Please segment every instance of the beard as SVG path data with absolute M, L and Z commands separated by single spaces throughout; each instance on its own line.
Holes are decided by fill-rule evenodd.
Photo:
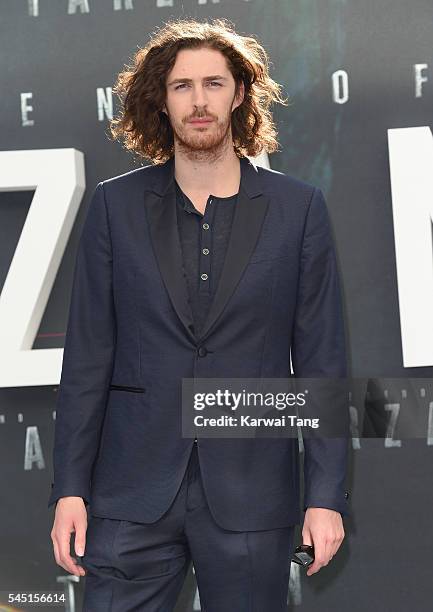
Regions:
M 229 110 L 228 114 L 222 118 L 216 117 L 208 113 L 203 113 L 193 116 L 198 118 L 206 116 L 214 120 L 204 126 L 188 124 L 192 117 L 179 123 L 171 122 L 175 144 L 177 149 L 182 156 L 192 161 L 212 162 L 222 158 L 228 149 L 233 147 L 231 125 L 231 111 Z

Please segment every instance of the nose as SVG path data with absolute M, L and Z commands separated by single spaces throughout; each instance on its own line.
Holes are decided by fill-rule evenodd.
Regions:
M 202 107 L 206 105 L 207 103 L 207 96 L 205 88 L 201 85 L 192 88 L 192 100 L 193 104 L 197 107 Z

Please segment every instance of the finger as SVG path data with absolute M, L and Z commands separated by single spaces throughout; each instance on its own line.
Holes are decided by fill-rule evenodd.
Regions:
M 306 571 L 307 576 L 310 576 L 318 572 L 319 571 L 321 566 L 315 561 L 307 568 L 307 573 Z
M 70 573 L 78 576 L 83 574 L 80 569 L 76 564 L 76 560 L 70 556 L 70 534 L 68 534 L 62 538 L 59 543 L 59 547 L 60 565 Z
M 312 546 L 313 544 L 312 534 L 308 528 L 304 528 L 302 532 L 302 544 Z
M 74 546 L 75 552 L 78 557 L 83 557 L 85 553 L 87 523 L 88 521 L 83 521 L 85 522 L 80 522 L 75 525 L 75 542 Z M 80 575 L 84 576 L 86 573 L 83 567 L 80 564 L 79 567 Z M 81 562 L 81 560 L 78 561 Z
M 333 543 L 331 553 L 333 557 L 336 554 L 340 547 L 344 538 L 344 530 L 343 532 L 339 532 L 339 533 Z
M 325 546 L 325 542 L 323 538 L 320 539 L 316 538 L 314 542 L 314 549 L 315 559 L 313 563 L 308 567 L 307 574 L 308 576 L 313 574 L 320 570 L 320 568 L 324 565 L 326 560 L 325 556 L 326 552 Z
M 317 572 L 320 567 L 316 560 L 316 547 L 315 542 L 313 539 L 311 531 L 308 527 L 304 527 L 302 531 L 302 544 L 306 545 L 313 546 L 315 550 L 315 560 L 308 567 L 306 572 L 308 576 L 313 574 Z
M 76 567 L 80 576 L 85 576 L 86 574 L 86 572 L 83 566 L 81 565 L 80 564 L 81 561 L 79 559 L 76 564 Z
M 337 552 L 339 547 L 339 543 L 337 542 L 335 543 L 333 543 L 330 548 L 330 559 L 331 559 L 335 556 Z
M 333 540 L 327 540 L 325 543 L 325 547 L 324 556 L 325 558 L 324 565 L 327 565 L 331 559 L 333 555 Z
M 75 526 L 75 544 L 74 546 L 76 555 L 81 557 L 84 556 L 85 551 L 87 522 L 77 522 Z
M 53 538 L 52 540 L 53 544 L 53 548 L 54 552 L 55 560 L 58 565 L 60 564 L 59 549 L 56 538 Z

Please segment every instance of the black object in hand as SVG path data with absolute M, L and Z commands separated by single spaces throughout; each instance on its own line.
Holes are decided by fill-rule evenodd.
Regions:
M 309 545 L 302 544 L 296 548 L 292 557 L 292 561 L 304 567 L 308 567 L 310 565 L 314 562 L 314 547 Z

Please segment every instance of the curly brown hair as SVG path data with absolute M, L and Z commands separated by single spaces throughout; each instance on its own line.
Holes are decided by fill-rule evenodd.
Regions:
M 162 110 L 166 96 L 166 76 L 174 66 L 178 50 L 206 48 L 220 51 L 224 55 L 235 82 L 235 96 L 238 92 L 242 80 L 245 88 L 243 102 L 232 112 L 231 123 L 234 151 L 239 158 L 245 155 L 255 156 L 264 150 L 268 153 L 278 151 L 277 132 L 269 107 L 274 102 L 286 105 L 286 100 L 281 97 L 281 86 L 269 76 L 269 59 L 263 47 L 255 38 L 236 34 L 232 22 L 222 17 L 208 22 L 182 18 L 168 22 L 156 29 L 147 45 L 136 52 L 132 63 L 119 73 L 113 90 L 122 102 L 119 116 L 110 120 L 110 133 L 116 139 L 122 140 L 125 148 L 156 163 L 163 163 L 174 155 L 174 142 L 173 131 L 168 117 Z

